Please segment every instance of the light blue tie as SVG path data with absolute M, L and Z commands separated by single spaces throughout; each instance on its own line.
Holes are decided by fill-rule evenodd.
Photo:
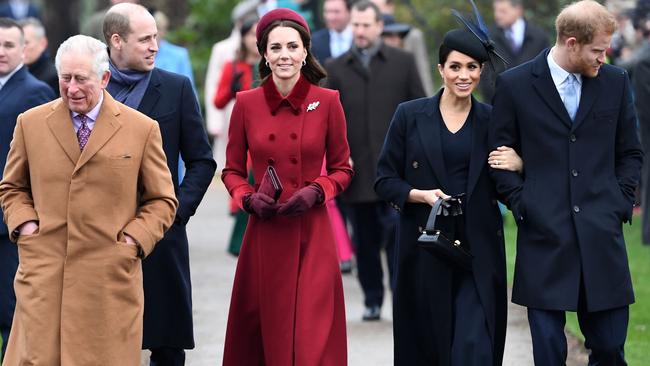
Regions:
M 578 84 L 577 80 L 574 74 L 570 73 L 565 81 L 563 90 L 564 98 L 563 102 L 572 121 L 574 120 L 578 109 L 579 102 L 577 90 Z

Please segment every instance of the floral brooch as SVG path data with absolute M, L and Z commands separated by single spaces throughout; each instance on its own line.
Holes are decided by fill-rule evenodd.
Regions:
M 307 107 L 307 112 L 315 110 L 319 105 L 321 103 L 318 101 L 310 103 Z

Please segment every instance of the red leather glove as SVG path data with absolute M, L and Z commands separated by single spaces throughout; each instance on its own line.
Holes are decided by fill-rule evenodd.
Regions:
M 303 214 L 315 204 L 318 202 L 322 202 L 323 198 L 323 193 L 321 187 L 315 184 L 312 184 L 297 191 L 291 196 L 289 200 L 282 204 L 278 210 L 278 214 L 290 217 L 295 217 Z
M 254 214 L 262 219 L 267 219 L 277 214 L 278 206 L 273 198 L 263 193 L 258 192 L 248 195 L 244 196 L 243 201 L 243 205 L 244 210 L 250 214 Z

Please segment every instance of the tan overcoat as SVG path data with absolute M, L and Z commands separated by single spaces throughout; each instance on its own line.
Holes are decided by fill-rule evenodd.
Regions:
M 115 101 L 107 92 L 103 93 L 103 104 L 85 149 L 81 154 L 68 106 L 59 99 L 32 109 L 19 116 L 0 188 L 0 201 L 10 233 L 24 222 L 36 219 L 40 229 L 33 235 L 18 237 L 19 265 L 14 284 L 17 302 L 12 330 L 3 366 L 33 365 L 54 366 L 127 366 L 139 364 L 142 333 L 143 297 L 141 262 L 134 246 L 128 246 L 124 240 L 125 232 L 135 239 L 148 255 L 173 221 L 177 205 L 157 122 Z

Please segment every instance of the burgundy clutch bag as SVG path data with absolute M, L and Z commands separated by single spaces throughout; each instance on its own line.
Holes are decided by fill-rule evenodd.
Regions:
M 265 194 L 277 201 L 283 191 L 283 187 L 279 178 L 276 171 L 273 166 L 268 166 L 262 179 L 260 183 L 259 188 L 257 192 Z

